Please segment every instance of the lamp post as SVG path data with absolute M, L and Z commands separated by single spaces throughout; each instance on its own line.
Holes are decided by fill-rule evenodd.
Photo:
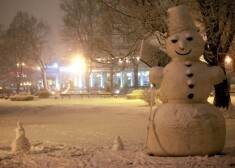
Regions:
M 232 75 L 234 62 L 233 62 L 232 58 L 228 55 L 227 54 L 224 60 L 225 64 L 225 69 L 227 77 L 227 79 L 230 87 L 230 85 Z
M 232 58 L 228 55 L 226 55 L 224 62 L 225 60 L 225 68 L 228 75 L 230 75 L 233 71 L 233 63 L 234 65 Z

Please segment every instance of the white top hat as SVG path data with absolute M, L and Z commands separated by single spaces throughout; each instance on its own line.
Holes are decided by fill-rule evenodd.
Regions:
M 188 9 L 187 6 L 183 5 L 179 5 L 168 9 L 167 11 L 168 15 L 167 26 L 168 24 L 168 36 L 175 35 L 173 34 L 179 33 L 183 31 L 190 30 L 194 30 L 198 31 L 199 29 L 196 27 Z

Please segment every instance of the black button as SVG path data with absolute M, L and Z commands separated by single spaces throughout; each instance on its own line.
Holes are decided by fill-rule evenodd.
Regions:
M 187 61 L 184 63 L 187 67 L 191 67 L 192 66 L 192 62 L 191 61 Z
M 190 73 L 186 75 L 189 77 L 193 77 L 193 75 L 194 74 Z
M 195 95 L 191 93 L 188 95 L 188 99 L 192 99 L 194 96 Z
M 192 88 L 190 89 L 194 88 L 194 84 L 189 84 L 189 86 L 188 84 L 189 88 Z

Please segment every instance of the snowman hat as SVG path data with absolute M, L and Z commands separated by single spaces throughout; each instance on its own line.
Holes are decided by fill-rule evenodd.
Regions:
M 199 30 L 196 26 L 191 16 L 188 7 L 184 5 L 180 5 L 168 9 L 167 11 L 168 15 L 167 23 L 168 29 L 168 36 L 175 35 L 173 34 L 179 33 L 183 31 L 191 30 L 195 30 L 197 31 Z

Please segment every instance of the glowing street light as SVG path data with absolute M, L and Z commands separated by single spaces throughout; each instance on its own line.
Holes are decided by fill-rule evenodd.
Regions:
M 233 62 L 232 58 L 228 55 L 226 55 L 225 60 L 224 58 L 226 72 L 229 74 L 232 72 L 233 72 Z
M 57 62 L 56 62 L 53 64 L 53 68 L 58 68 L 59 66 Z
M 86 67 L 86 65 L 84 57 L 79 54 L 78 55 L 74 55 L 76 56 L 72 59 L 72 65 L 70 67 L 71 71 L 75 72 L 79 71 L 77 72 L 81 71 L 84 72 Z
M 230 64 L 232 61 L 231 57 L 229 57 L 228 54 L 225 58 L 225 63 Z
M 83 78 L 86 68 L 86 62 L 84 58 L 81 54 L 74 54 L 74 56 L 72 60 L 72 63 L 69 68 L 72 73 L 73 71 L 74 75 L 73 79 L 74 85 L 76 87 L 82 88 L 83 86 Z
M 23 62 L 21 63 L 17 63 L 17 66 L 21 66 L 19 65 L 24 66 L 25 66 L 25 63 Z

